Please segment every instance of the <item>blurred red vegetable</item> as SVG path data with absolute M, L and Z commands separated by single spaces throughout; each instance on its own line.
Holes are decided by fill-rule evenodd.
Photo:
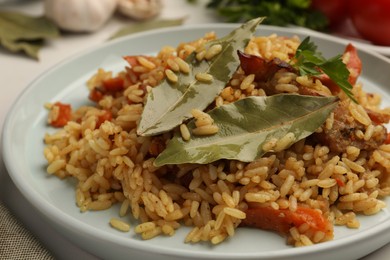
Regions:
M 311 4 L 311 8 L 312 8 L 321 12 L 326 16 L 329 22 L 329 26 L 332 27 L 336 26 L 338 24 L 345 19 L 346 19 L 347 15 L 347 1 L 345 0 L 312 0 Z
M 352 22 L 356 29 L 362 36 L 364 38 L 376 44 L 381 45 L 390 45 L 390 0 L 347 0 L 348 11 L 351 18 Z

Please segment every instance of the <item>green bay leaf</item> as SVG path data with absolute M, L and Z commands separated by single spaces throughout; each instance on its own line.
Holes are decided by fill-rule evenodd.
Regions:
M 0 43 L 3 47 L 12 52 L 17 52 L 21 51 L 31 57 L 38 59 L 38 52 L 43 46 L 43 42 L 45 39 L 54 38 L 59 36 L 59 29 L 50 21 L 44 17 L 36 17 L 16 12 L 0 12 Z
M 305 96 L 292 94 L 280 94 L 266 97 L 248 97 L 232 103 L 215 108 L 208 113 L 213 119 L 219 129 L 218 133 L 208 136 L 196 136 L 192 135 L 190 141 L 184 141 L 180 134 L 176 134 L 168 143 L 166 148 L 156 159 L 154 163 L 158 166 L 169 164 L 176 164 L 191 163 L 206 164 L 221 159 L 228 159 L 249 162 L 261 157 L 268 151 L 263 149 L 268 142 L 280 140 L 288 134 L 294 138 L 289 141 L 288 146 L 310 135 L 323 124 L 338 102 L 338 97 L 332 97 Z M 190 132 L 195 128 L 194 119 L 188 125 Z
M 0 12 L 0 38 L 10 40 L 16 41 L 21 40 L 34 40 L 43 39 L 54 38 L 59 36 L 59 31 L 57 27 L 50 21 L 46 18 L 42 16 L 38 17 L 28 15 L 16 12 Z
M 237 54 L 237 50 L 243 50 L 249 41 L 257 26 L 264 18 L 257 18 L 246 23 L 233 31 L 225 37 L 211 41 L 206 44 L 206 49 L 215 44 L 222 44 L 222 51 L 211 60 L 203 60 L 199 62 L 196 58 L 196 54 L 192 53 L 186 60 L 190 65 L 191 69 L 189 73 L 178 73 L 178 81 L 173 83 L 166 79 L 162 81 L 160 85 L 152 89 L 148 96 L 137 131 L 138 134 L 145 136 L 156 135 L 173 129 L 187 119 L 192 117 L 190 111 L 195 108 L 203 110 L 209 105 L 225 86 L 228 81 L 239 65 L 239 59 Z M 199 73 L 207 73 L 213 76 L 212 82 L 205 82 L 199 81 L 194 77 Z
M 38 59 L 38 55 L 39 51 L 43 46 L 43 43 L 39 41 L 37 42 L 27 41 L 29 42 L 23 41 L 14 41 L 0 38 L 0 41 L 1 45 L 7 49 L 12 52 L 17 52 L 22 51 L 28 55 L 29 56 L 35 59 Z

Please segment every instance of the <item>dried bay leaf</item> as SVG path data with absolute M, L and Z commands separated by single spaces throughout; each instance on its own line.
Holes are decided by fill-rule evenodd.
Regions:
M 43 40 L 58 37 L 59 35 L 59 29 L 50 21 L 44 17 L 36 17 L 14 12 L 0 12 L 0 43 L 2 46 L 10 51 L 15 52 L 23 51 L 29 56 L 37 59 L 39 50 L 43 45 Z
M 262 149 L 271 142 L 280 140 L 288 134 L 292 137 L 284 148 L 310 135 L 323 124 L 338 102 L 338 97 L 305 96 L 292 94 L 280 94 L 266 97 L 248 97 L 227 105 L 221 106 L 212 110 L 208 114 L 213 118 L 214 122 L 219 128 L 218 133 L 210 136 L 196 136 L 192 135 L 190 141 L 184 141 L 180 134 L 176 134 L 168 143 L 167 147 L 155 160 L 155 165 L 192 163 L 205 164 L 221 159 L 228 159 L 249 162 L 259 158 L 267 152 L 274 150 Z M 194 119 L 187 125 L 191 132 L 195 128 Z
M 168 27 L 177 26 L 182 25 L 185 19 L 183 18 L 180 18 L 176 19 L 153 20 L 142 22 L 134 23 L 125 26 L 119 30 L 113 35 L 109 38 L 111 39 L 109 40 L 121 37 L 135 33 L 153 29 Z
M 173 83 L 166 79 L 158 86 L 152 89 L 148 96 L 137 131 L 137 134 L 145 136 L 156 135 L 170 130 L 177 126 L 187 119 L 192 117 L 190 111 L 195 108 L 203 110 L 209 105 L 225 86 L 228 81 L 239 65 L 239 60 L 237 54 L 237 50 L 241 50 L 247 45 L 257 26 L 264 18 L 260 18 L 251 20 L 233 31 L 225 37 L 211 41 L 206 44 L 206 49 L 215 44 L 222 44 L 222 51 L 211 60 L 203 60 L 199 62 L 196 58 L 196 53 L 192 53 L 186 60 L 190 65 L 191 69 L 189 73 L 177 73 L 178 81 Z M 206 73 L 213 76 L 212 82 L 201 82 L 194 77 L 199 73 Z
M 17 52 L 22 51 L 26 53 L 29 56 L 33 58 L 38 59 L 38 55 L 39 51 L 43 46 L 43 45 L 42 41 L 38 41 L 34 42 L 30 41 L 29 42 L 21 41 L 14 41 L 6 39 L 1 39 L 0 37 L 0 41 L 1 45 L 7 49 L 12 52 Z

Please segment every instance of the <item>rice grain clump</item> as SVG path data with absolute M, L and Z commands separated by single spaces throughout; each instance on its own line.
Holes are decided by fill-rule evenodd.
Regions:
M 130 65 L 115 75 L 100 68 L 87 83 L 94 106 L 84 106 L 74 109 L 69 120 L 57 132 L 44 135 L 45 145 L 44 154 L 47 161 L 47 173 L 63 178 L 72 177 L 78 181 L 75 190 L 76 203 L 82 212 L 90 210 L 104 210 L 116 203 L 121 203 L 119 215 L 137 223 L 132 230 L 145 240 L 161 235 L 172 236 L 182 225 L 192 227 L 185 239 L 186 244 L 206 241 L 217 244 L 234 235 L 238 227 L 248 226 L 274 230 L 286 236 L 288 243 L 297 246 L 305 246 L 333 239 L 333 225 L 340 225 L 359 229 L 358 214 L 370 215 L 379 213 L 387 205 L 380 199 L 390 194 L 390 145 L 385 141 L 387 134 L 380 118 L 389 116 L 389 109 L 381 110 L 379 95 L 364 92 L 359 82 L 352 91 L 359 104 L 354 103 L 340 93 L 340 103 L 318 131 L 305 139 L 296 142 L 296 133 L 288 133 L 282 138 L 270 138 L 261 148 L 269 153 L 256 160 L 248 163 L 231 160 L 220 160 L 206 165 L 192 164 L 168 165 L 156 167 L 153 162 L 162 151 L 176 130 L 155 136 L 138 136 L 136 131 L 149 91 L 165 78 L 172 82 L 177 82 L 179 73 L 189 73 L 191 69 L 185 59 L 196 50 L 196 60 L 211 59 L 221 51 L 221 45 L 214 45 L 207 49 L 203 48 L 205 43 L 216 38 L 211 32 L 200 39 L 174 47 L 165 47 L 155 56 L 125 56 Z M 210 108 L 234 102 L 249 96 L 262 96 L 280 93 L 319 93 L 330 96 L 332 92 L 324 82 L 308 76 L 301 76 L 295 71 L 279 70 L 266 81 L 258 81 L 253 73 L 248 76 L 240 66 Z M 300 42 L 297 37 L 288 38 L 275 35 L 264 37 L 253 37 L 244 52 L 270 60 L 276 58 L 289 62 Z M 219 129 L 207 113 L 194 109 L 191 113 L 195 119 L 195 127 L 191 133 L 184 122 L 177 130 L 187 142 L 193 135 L 208 135 L 217 133 Z M 60 108 L 54 104 L 48 104 L 49 114 L 49 123 L 61 118 Z M 127 222 L 113 218 L 109 223 L 116 229 L 126 232 L 131 229 Z M 212 83 L 212 74 L 199 74 L 198 80 Z M 313 221 L 302 221 L 309 216 Z

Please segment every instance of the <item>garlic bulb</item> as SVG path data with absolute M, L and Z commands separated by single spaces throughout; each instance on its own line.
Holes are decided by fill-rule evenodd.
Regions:
M 145 20 L 153 17 L 160 13 L 160 12 L 162 8 L 162 1 L 160 0 L 118 0 L 118 11 L 122 14 L 131 18 L 133 18 L 139 20 Z
M 45 0 L 44 5 L 45 15 L 54 22 L 62 29 L 78 32 L 90 32 L 95 31 L 105 24 L 115 11 L 117 6 L 117 0 Z

